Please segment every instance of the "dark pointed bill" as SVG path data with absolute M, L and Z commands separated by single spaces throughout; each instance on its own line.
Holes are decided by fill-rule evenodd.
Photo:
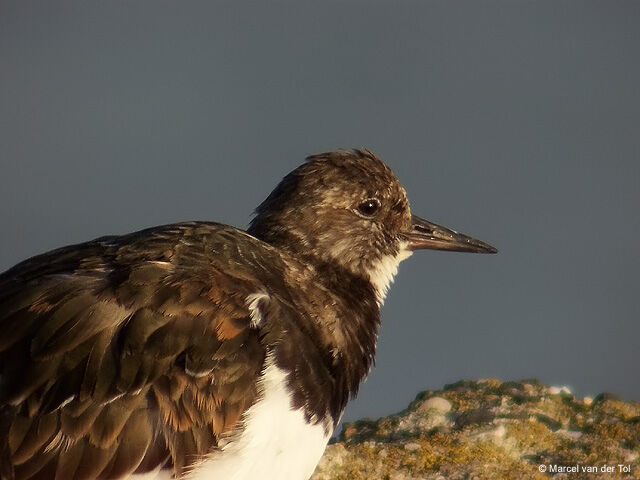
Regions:
M 409 242 L 409 250 L 425 249 L 429 249 L 478 253 L 497 253 L 497 249 L 490 245 L 481 241 L 442 226 L 433 223 L 412 214 L 412 225 L 411 230 L 405 234 Z

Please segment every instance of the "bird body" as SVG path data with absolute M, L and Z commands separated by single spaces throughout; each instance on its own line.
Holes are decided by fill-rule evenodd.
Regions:
M 308 480 L 345 408 L 373 364 L 382 302 L 399 264 L 418 247 L 483 252 L 496 251 L 488 245 L 411 215 L 404 190 L 385 164 L 368 150 L 317 155 L 287 176 L 258 209 L 248 232 L 212 222 L 190 222 L 156 227 L 127 235 L 106 237 L 60 249 L 26 260 L 0 275 L 0 476 L 2 480 L 52 479 L 61 480 L 137 478 Z

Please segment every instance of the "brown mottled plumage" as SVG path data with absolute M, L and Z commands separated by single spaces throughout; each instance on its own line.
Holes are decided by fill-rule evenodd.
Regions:
M 381 300 L 384 296 L 374 279 L 384 258 L 396 258 L 402 248 L 439 248 L 484 252 L 494 251 L 489 246 L 411 216 L 405 191 L 386 165 L 367 150 L 319 154 L 288 175 L 259 208 L 248 232 L 215 223 L 193 222 L 157 227 L 122 236 L 113 236 L 63 248 L 27 260 L 0 275 L 0 479 L 113 479 L 162 467 L 172 469 L 179 477 L 207 454 L 225 455 L 221 447 L 242 433 L 245 412 L 264 394 L 258 388 L 268 354 L 287 375 L 292 408 L 302 410 L 308 423 L 334 426 L 373 363 Z

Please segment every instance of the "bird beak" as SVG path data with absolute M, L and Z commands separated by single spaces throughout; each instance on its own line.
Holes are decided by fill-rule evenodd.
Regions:
M 404 233 L 409 242 L 408 247 L 411 250 L 424 249 L 429 249 L 478 253 L 497 253 L 497 249 L 490 245 L 481 241 L 439 225 L 430 222 L 415 215 L 412 215 L 412 222 L 411 231 Z

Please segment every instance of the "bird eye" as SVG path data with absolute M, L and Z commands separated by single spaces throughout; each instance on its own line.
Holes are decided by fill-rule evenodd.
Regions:
M 376 199 L 369 199 L 358 205 L 357 210 L 362 216 L 368 217 L 372 217 L 378 210 L 380 206 L 380 202 Z

